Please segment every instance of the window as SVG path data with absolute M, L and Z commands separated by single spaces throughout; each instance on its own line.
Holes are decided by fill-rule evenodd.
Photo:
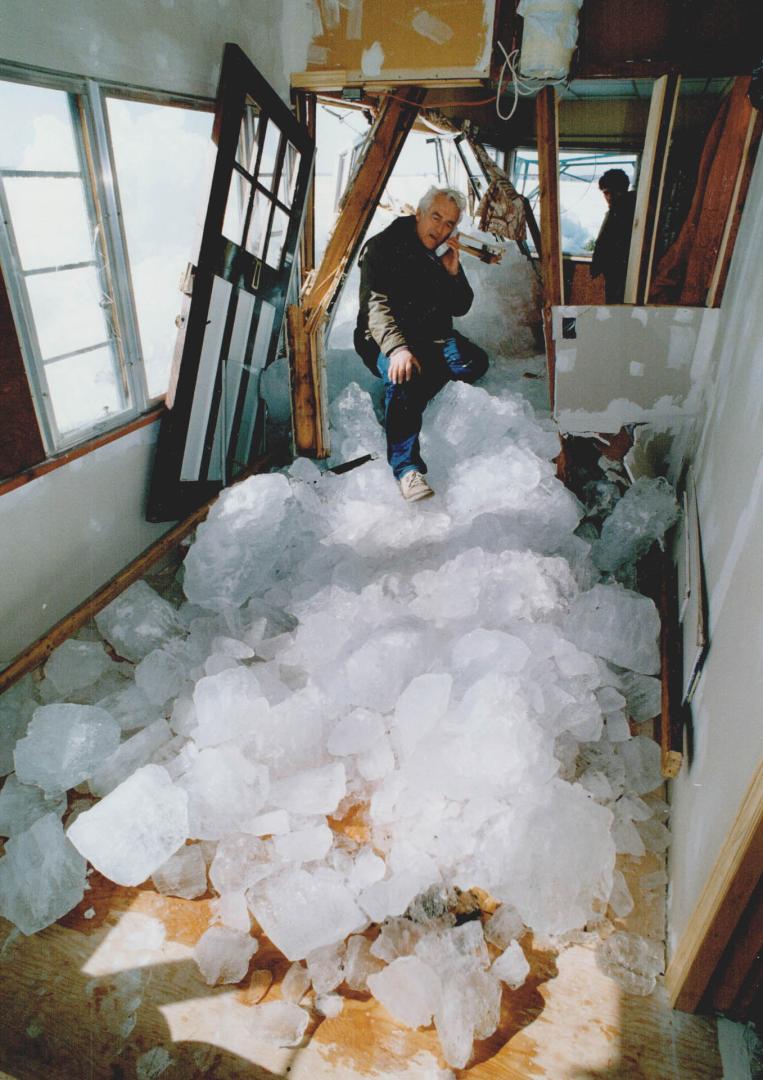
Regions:
M 633 153 L 559 149 L 561 233 L 563 254 L 583 256 L 590 254 L 607 208 L 598 186 L 599 177 L 608 169 L 619 168 L 625 171 L 634 187 L 637 177 L 639 154 Z M 512 182 L 519 193 L 528 197 L 537 216 L 538 186 L 538 155 L 536 149 L 518 148 L 513 155 Z
M 203 177 L 212 119 L 211 113 L 110 98 L 107 105 L 101 88 L 93 81 L 51 77 L 44 86 L 0 78 L 0 109 L 4 129 L 0 147 L 0 258 L 45 451 L 49 455 L 121 425 L 151 406 L 166 390 L 180 300 L 177 283 L 192 252 L 195 203 L 204 201 Z

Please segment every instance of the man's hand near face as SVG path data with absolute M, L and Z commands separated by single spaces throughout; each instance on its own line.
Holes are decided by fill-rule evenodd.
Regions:
M 388 374 L 391 382 L 397 384 L 410 381 L 415 374 L 420 374 L 421 368 L 419 361 L 407 348 L 399 348 L 390 356 Z
M 459 251 L 455 244 L 458 234 L 454 233 L 447 239 L 448 249 L 441 257 L 441 264 L 446 271 L 454 277 L 458 274 L 460 262 Z

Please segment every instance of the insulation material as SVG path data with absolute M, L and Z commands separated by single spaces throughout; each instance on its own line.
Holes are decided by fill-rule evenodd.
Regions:
M 616 432 L 625 424 L 669 421 L 675 424 L 694 413 L 696 398 L 693 389 L 712 349 L 718 324 L 718 312 L 710 309 L 665 307 L 644 309 L 628 306 L 567 307 L 553 307 L 553 333 L 557 355 L 555 416 L 563 433 Z
M 521 74 L 528 77 L 546 79 L 561 79 L 568 73 L 571 57 L 577 42 L 578 30 L 578 15 L 583 0 L 522 0 L 516 11 L 524 20 L 520 65 Z
M 361 67 L 362 71 L 365 76 L 377 76 L 381 73 L 381 68 L 384 62 L 384 51 L 378 41 L 369 48 L 363 51 L 361 62 Z

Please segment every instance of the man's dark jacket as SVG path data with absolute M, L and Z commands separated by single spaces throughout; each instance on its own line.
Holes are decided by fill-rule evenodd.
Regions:
M 635 191 L 627 191 L 614 201 L 604 219 L 595 244 L 590 269 L 592 279 L 603 273 L 605 281 L 605 299 L 607 303 L 622 303 L 623 301 L 635 207 Z
M 449 274 L 436 256 L 423 245 L 417 235 L 415 217 L 399 217 L 385 229 L 367 242 L 360 256 L 361 278 L 359 298 L 360 306 L 354 339 L 355 347 L 369 369 L 378 376 L 376 364 L 380 352 L 390 356 L 394 350 L 406 345 L 414 354 L 453 334 L 452 318 L 466 313 L 472 304 L 473 293 L 461 267 L 456 275 Z

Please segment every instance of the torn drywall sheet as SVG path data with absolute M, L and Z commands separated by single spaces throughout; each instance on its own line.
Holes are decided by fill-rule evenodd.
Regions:
M 563 433 L 617 431 L 623 424 L 651 422 L 690 415 L 696 395 L 691 394 L 695 371 L 704 370 L 705 364 L 697 361 L 708 356 L 713 344 L 718 322 L 718 310 L 696 308 L 610 306 L 608 307 L 564 307 L 553 308 L 553 330 L 556 352 L 556 395 L 555 416 Z M 574 338 L 563 332 L 563 321 L 574 320 Z

